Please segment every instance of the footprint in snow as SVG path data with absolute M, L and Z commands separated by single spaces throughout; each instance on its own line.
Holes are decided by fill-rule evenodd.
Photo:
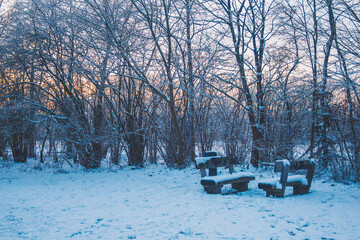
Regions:
M 291 236 L 295 236 L 296 234 L 292 231 L 287 231 Z

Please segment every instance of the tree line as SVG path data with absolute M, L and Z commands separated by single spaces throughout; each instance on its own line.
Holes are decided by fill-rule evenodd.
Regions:
M 261 162 L 281 159 L 317 158 L 323 167 L 332 169 L 337 178 L 354 178 L 359 180 L 360 174 L 359 110 L 360 2 L 348 0 L 130 0 L 19 0 L 10 5 L 0 2 L 0 153 L 3 157 L 9 146 L 15 162 L 26 162 L 27 157 L 38 157 L 42 163 L 50 152 L 57 162 L 59 157 L 71 165 L 79 164 L 88 169 L 98 168 L 105 157 L 109 156 L 114 165 L 122 160 L 122 152 L 126 153 L 128 165 L 143 166 L 145 162 L 156 163 L 160 157 L 169 166 L 183 167 L 193 162 L 196 155 L 220 146 L 225 154 L 258 167 Z

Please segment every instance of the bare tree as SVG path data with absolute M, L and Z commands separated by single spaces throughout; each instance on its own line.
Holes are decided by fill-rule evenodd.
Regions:
M 37 63 L 33 51 L 36 45 L 32 37 L 31 30 L 29 30 L 29 21 L 22 19 L 24 12 L 28 12 L 28 5 L 24 3 L 15 3 L 10 14 L 2 13 L 1 23 L 2 27 L 1 35 L 2 65 L 0 70 L 2 85 L 1 93 L 3 101 L 2 106 L 3 115 L 2 116 L 3 120 L 2 129 L 5 134 L 5 139 L 8 139 L 12 150 L 14 161 L 19 162 L 26 162 L 27 156 L 35 157 L 35 124 L 37 120 L 35 118 L 35 110 L 34 106 L 39 101 L 36 97 L 34 85 L 35 77 L 35 67 Z M 7 27 L 5 31 L 5 24 Z
M 218 5 L 215 6 L 204 4 L 208 11 L 214 15 L 214 21 L 221 23 L 215 28 L 219 29 L 227 27 L 227 32 L 223 34 L 230 35 L 230 39 L 225 37 L 220 44 L 224 46 L 235 59 L 238 73 L 237 81 L 230 81 L 226 80 L 231 86 L 239 89 L 239 93 L 245 95 L 244 108 L 246 109 L 251 129 L 252 137 L 251 163 L 257 167 L 258 163 L 266 159 L 266 141 L 264 131 L 265 131 L 266 111 L 265 97 L 266 89 L 266 80 L 264 76 L 264 60 L 266 51 L 265 47 L 266 43 L 271 37 L 275 30 L 271 22 L 270 15 L 275 5 L 274 1 L 267 2 L 263 1 L 212 1 Z M 236 97 L 235 102 L 243 98 Z M 228 45 L 229 39 L 233 46 Z M 269 27 L 266 23 L 270 23 Z

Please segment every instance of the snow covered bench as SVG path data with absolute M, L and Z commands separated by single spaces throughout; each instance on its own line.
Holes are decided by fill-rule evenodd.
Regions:
M 315 160 L 295 161 L 290 163 L 288 160 L 277 160 L 275 163 L 274 172 L 281 172 L 280 178 L 267 179 L 259 181 L 258 187 L 266 192 L 266 196 L 269 197 L 270 195 L 276 197 L 284 197 L 285 190 L 286 186 L 293 186 L 293 195 L 308 193 L 310 188 L 315 169 Z M 307 169 L 306 175 L 298 175 L 288 176 L 290 169 L 297 169 L 295 170 L 303 169 Z
M 231 184 L 233 188 L 239 191 L 244 191 L 248 190 L 248 182 L 255 179 L 254 174 L 242 172 L 234 173 L 233 165 L 237 164 L 234 158 L 226 158 L 218 156 L 216 152 L 205 152 L 203 157 L 196 157 L 196 168 L 200 169 L 201 177 L 201 183 L 207 193 L 216 194 L 221 192 L 221 188 L 226 184 Z M 217 167 L 224 167 L 229 169 L 230 174 L 217 175 Z M 206 170 L 208 168 L 208 176 Z
M 314 159 L 310 159 L 310 160 L 297 161 L 293 161 L 291 162 L 290 169 L 298 170 L 305 169 L 307 170 L 305 175 L 298 175 L 288 176 L 287 182 L 286 186 L 293 186 L 293 193 L 294 195 L 301 194 L 305 194 L 309 192 L 314 174 L 316 164 Z
M 258 186 L 259 188 L 264 190 L 265 192 L 266 190 L 266 196 L 268 197 L 271 195 L 275 197 L 284 197 L 284 196 L 286 185 L 287 180 L 290 167 L 290 162 L 287 160 L 278 160 L 275 162 L 274 173 L 281 172 L 280 178 L 277 178 L 267 179 L 259 181 Z

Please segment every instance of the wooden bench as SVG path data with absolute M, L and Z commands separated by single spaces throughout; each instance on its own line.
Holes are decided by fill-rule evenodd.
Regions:
M 236 189 L 238 191 L 244 191 L 248 190 L 248 182 L 255 179 L 254 174 L 244 172 L 234 173 L 234 169 L 233 165 L 237 165 L 236 159 L 232 158 L 227 158 L 218 156 L 216 152 L 205 152 L 203 157 L 196 157 L 196 165 L 197 169 L 200 169 L 201 177 L 201 183 L 207 193 L 214 194 L 221 193 L 221 188 L 226 184 L 231 184 L 232 188 Z M 217 167 L 224 167 L 229 169 L 229 174 L 219 175 L 217 173 Z M 206 169 L 208 169 L 208 175 L 207 173 Z
M 309 192 L 314 174 L 316 164 L 314 159 L 309 159 L 311 160 L 296 161 L 292 161 L 290 165 L 290 170 L 292 169 L 297 170 L 306 169 L 306 175 L 298 175 L 288 176 L 287 182 L 286 186 L 292 186 L 293 188 L 293 193 L 294 195 L 301 194 L 305 194 Z
M 290 163 L 288 160 L 276 160 L 274 168 L 274 172 L 281 172 L 280 178 L 275 178 L 262 180 L 258 182 L 258 187 L 266 192 L 266 196 L 269 197 L 270 195 L 276 197 L 284 197 L 285 190 L 286 186 L 293 186 L 293 195 L 308 193 L 311 186 L 311 184 L 315 170 L 315 161 L 313 160 L 294 161 Z M 289 176 L 289 170 L 291 169 L 298 170 L 303 169 L 307 169 L 306 175 L 295 175 Z

